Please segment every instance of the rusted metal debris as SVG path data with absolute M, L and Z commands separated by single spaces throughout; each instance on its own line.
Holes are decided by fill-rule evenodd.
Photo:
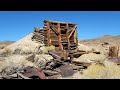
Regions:
M 61 71 L 63 77 L 68 77 L 73 75 L 74 73 L 74 71 L 71 65 L 64 65 L 60 67 L 60 71 Z
M 120 63 L 120 58 L 114 57 L 110 59 L 112 62 L 116 63 Z
M 41 68 L 37 68 L 28 66 L 29 67 L 27 67 L 24 69 L 24 73 L 21 74 L 23 75 L 30 78 L 31 77 L 38 77 L 40 79 L 46 79 L 44 72 L 41 70 L 39 69 Z

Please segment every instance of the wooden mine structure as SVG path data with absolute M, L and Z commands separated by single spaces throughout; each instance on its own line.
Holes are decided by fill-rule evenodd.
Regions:
M 78 42 L 77 35 L 77 25 L 73 23 L 61 22 L 56 21 L 44 20 L 44 28 L 43 26 L 44 34 L 44 43 L 46 46 L 50 46 L 51 45 L 55 46 L 57 50 L 75 50 L 77 47 Z
M 73 61 L 74 58 L 77 58 L 82 55 L 85 54 L 91 53 L 92 52 L 82 51 L 77 49 L 78 44 L 77 29 L 77 25 L 73 23 L 67 22 L 61 22 L 48 20 L 44 20 L 44 26 L 41 28 L 35 28 L 33 34 L 34 32 L 33 38 L 32 36 L 32 40 L 34 40 L 45 45 L 46 46 L 51 46 L 51 45 L 55 46 L 55 50 L 51 51 L 48 51 L 48 55 L 49 54 L 54 57 L 56 62 L 70 62 L 85 66 L 89 66 L 90 64 L 91 63 L 86 63 Z M 100 52 L 94 52 L 92 53 L 100 54 Z

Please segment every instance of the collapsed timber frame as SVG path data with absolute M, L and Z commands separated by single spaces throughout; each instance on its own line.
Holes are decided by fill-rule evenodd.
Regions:
M 78 40 L 77 37 L 77 25 L 72 23 L 58 22 L 56 21 L 44 20 L 44 28 L 43 26 L 44 34 L 44 43 L 47 47 L 48 46 L 52 45 L 56 47 L 56 49 L 61 50 L 75 50 L 77 47 Z
M 85 54 L 89 52 L 79 50 L 77 49 L 78 43 L 77 27 L 77 24 L 72 23 L 68 22 L 61 22 L 48 20 L 44 20 L 44 25 L 43 27 L 39 29 L 40 28 L 35 28 L 33 38 L 32 36 L 32 40 L 34 40 L 43 44 L 46 46 L 51 46 L 51 45 L 55 46 L 55 52 L 52 51 L 52 53 L 53 57 L 55 55 L 57 55 L 64 58 L 65 59 L 69 59 L 73 60 L 71 59 L 76 58 L 82 55 L 83 54 Z M 95 53 L 101 53 L 99 52 L 92 52 Z M 50 54 L 51 52 L 51 51 L 49 52 Z

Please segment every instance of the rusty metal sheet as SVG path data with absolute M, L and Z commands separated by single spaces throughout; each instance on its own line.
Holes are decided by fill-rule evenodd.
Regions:
M 24 71 L 26 73 L 32 72 L 32 67 L 29 66 L 25 68 Z
M 120 63 L 120 58 L 114 57 L 110 59 L 112 60 L 111 61 L 115 63 Z
M 63 77 L 68 77 L 73 75 L 74 73 L 74 71 L 71 65 L 64 65 L 60 67 L 60 70 Z
M 35 71 L 36 75 L 38 75 L 40 79 L 46 79 L 46 78 L 44 73 L 41 69 L 37 68 L 32 69 Z
M 27 67 L 23 70 L 26 71 L 22 74 L 27 77 L 37 76 L 41 79 L 46 79 L 44 72 L 38 68 L 32 67 Z

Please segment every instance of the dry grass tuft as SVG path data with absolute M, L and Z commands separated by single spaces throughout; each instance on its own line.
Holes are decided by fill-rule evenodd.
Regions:
M 9 48 L 4 48 L 4 51 L 0 54 L 4 55 L 8 55 L 7 56 L 12 54 L 12 50 Z
M 0 49 L 2 49 L 6 47 L 6 45 L 0 45 Z
M 120 79 L 120 66 L 118 65 L 116 65 L 118 64 L 113 62 L 107 61 L 104 63 L 106 67 L 107 76 L 106 77 L 108 80 L 109 78 L 112 79 Z
M 15 71 L 27 66 L 33 66 L 33 63 L 29 61 L 26 60 L 26 56 L 16 55 L 12 55 L 10 56 L 5 58 L 6 60 L 0 62 L 0 72 L 2 73 L 3 72 L 10 73 L 15 72 Z
M 85 79 L 104 79 L 102 78 L 106 77 L 106 69 L 103 65 L 94 63 L 90 65 L 83 73 L 82 78 Z
M 83 75 L 80 77 L 83 79 L 120 79 L 120 66 L 118 65 L 116 65 L 118 64 L 113 62 L 107 61 L 106 62 L 105 60 L 104 65 L 98 64 L 93 63 L 93 64 L 89 66 L 85 71 L 84 69 Z
M 48 53 L 48 51 L 54 51 L 55 50 L 55 46 L 51 45 L 52 46 L 46 46 L 39 48 L 41 49 L 43 53 Z

